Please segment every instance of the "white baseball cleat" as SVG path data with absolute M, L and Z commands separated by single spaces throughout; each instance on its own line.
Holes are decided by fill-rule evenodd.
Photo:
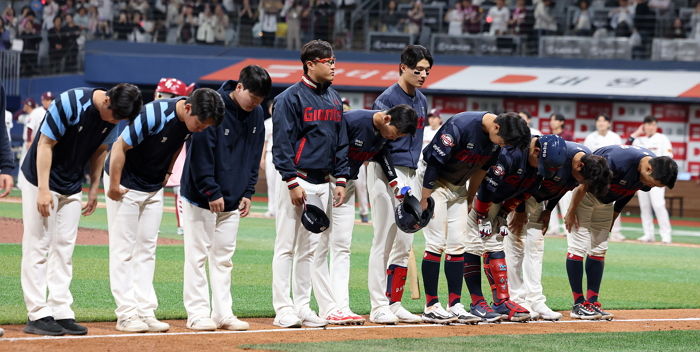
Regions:
M 540 314 L 541 319 L 551 321 L 556 321 L 561 319 L 562 318 L 562 314 L 558 312 L 556 312 L 550 309 L 546 304 L 542 303 L 536 303 L 536 304 L 532 306 L 533 310 Z
M 414 324 L 423 322 L 423 319 L 419 316 L 415 314 L 411 313 L 403 307 L 400 302 L 395 302 L 389 306 L 391 310 L 401 323 L 405 323 Z
M 213 331 L 217 329 L 217 325 L 211 318 L 207 317 L 204 317 L 191 320 L 188 319 L 186 326 L 189 329 L 201 331 Z
M 383 324 L 390 325 L 397 324 L 399 321 L 398 317 L 394 314 L 388 306 L 383 306 L 372 310 L 371 315 L 370 313 L 369 321 L 376 324 Z
M 149 326 L 145 323 L 136 315 L 135 315 L 125 319 L 118 320 L 116 324 L 116 328 L 118 331 L 129 332 L 144 332 L 149 331 Z
M 239 320 L 237 317 L 233 316 L 223 320 L 218 324 L 218 328 L 227 330 L 238 331 L 244 331 L 249 329 L 249 323 Z
M 443 308 L 439 302 L 434 304 L 429 307 L 425 307 L 422 315 L 422 319 L 424 322 L 440 324 L 448 324 L 457 321 L 458 317 L 452 313 L 447 311 Z
M 448 311 L 455 315 L 457 318 L 456 322 L 463 324 L 476 324 L 482 320 L 481 318 L 474 315 L 467 311 L 462 303 L 458 303 L 448 308 Z
M 278 313 L 273 321 L 273 325 L 285 328 L 300 328 L 302 325 L 302 321 L 295 312 L 291 309 L 287 309 Z
M 319 316 L 308 307 L 304 307 L 297 313 L 301 321 L 303 326 L 310 327 L 323 327 L 328 325 L 328 321 L 319 317 Z
M 170 325 L 168 323 L 162 322 L 158 320 L 153 316 L 141 316 L 140 318 L 142 322 L 146 324 L 148 327 L 148 331 L 151 332 L 164 332 L 169 330 L 170 329 Z

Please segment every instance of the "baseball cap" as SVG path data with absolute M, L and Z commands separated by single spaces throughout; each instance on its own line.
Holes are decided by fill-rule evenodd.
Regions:
M 440 114 L 440 110 L 437 108 L 432 108 L 428 114 L 428 117 L 434 116 L 437 117 L 441 117 Z
M 33 98 L 29 97 L 30 98 L 26 98 L 22 103 L 23 107 L 24 105 L 28 105 L 33 108 L 37 107 L 36 106 L 36 103 Z
M 41 95 L 41 99 L 44 100 L 53 100 L 54 98 L 54 96 L 52 92 L 50 91 L 46 91 Z
M 552 177 L 564 164 L 566 160 L 566 143 L 564 139 L 558 135 L 544 135 L 539 137 L 538 142 L 541 149 L 538 164 L 538 174 L 543 176 L 546 178 Z

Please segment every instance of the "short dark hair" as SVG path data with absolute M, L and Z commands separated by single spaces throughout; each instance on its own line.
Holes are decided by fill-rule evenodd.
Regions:
M 411 68 L 415 68 L 419 61 L 426 59 L 429 63 L 431 68 L 433 65 L 433 58 L 429 50 L 421 45 L 407 45 L 404 49 L 401 55 L 401 63 Z M 399 64 L 399 76 L 402 72 Z
M 655 157 L 650 160 L 650 164 L 652 168 L 652 178 L 659 181 L 664 185 L 672 189 L 675 185 L 677 177 L 678 171 L 678 167 L 675 161 L 671 158 L 667 156 L 662 156 L 658 157 Z
M 518 113 L 519 114 L 523 114 L 527 116 L 528 120 L 532 119 L 532 115 L 526 110 L 523 110 Z
M 393 107 L 387 111 L 387 114 L 391 116 L 390 125 L 395 126 L 400 133 L 414 135 L 416 131 L 417 121 L 417 115 L 414 109 L 408 105 L 404 104 L 400 104 Z
M 601 117 L 603 117 L 607 122 L 611 122 L 612 119 L 611 118 L 609 115 L 602 113 L 601 114 L 597 114 L 599 115 L 597 116 L 595 121 L 596 121 Z
M 564 122 L 566 121 L 566 117 L 562 114 L 558 113 L 554 113 L 550 115 L 550 119 L 553 118 L 556 120 Z
M 607 160 L 601 156 L 590 154 L 586 154 L 581 159 L 583 166 L 581 173 L 585 179 L 584 182 L 587 186 L 589 192 L 598 198 L 602 198 L 608 193 L 609 187 L 613 174 L 609 167 Z
M 308 69 L 306 65 L 306 61 L 312 61 L 318 59 L 328 58 L 333 56 L 333 48 L 330 43 L 326 41 L 317 39 L 318 40 L 312 40 L 307 43 L 302 47 L 301 52 L 300 59 L 302 63 L 304 72 L 306 74 Z
M 110 98 L 109 108 L 113 113 L 113 117 L 118 120 L 134 120 L 139 114 L 143 105 L 143 100 L 141 92 L 137 86 L 127 83 L 121 83 L 109 89 L 105 94 Z
M 504 139 L 506 145 L 509 145 L 518 148 L 523 149 L 527 148 L 530 144 L 531 139 L 530 130 L 525 121 L 515 112 L 500 113 L 495 119 L 495 123 L 499 125 L 499 130 L 498 135 Z
M 271 79 L 267 71 L 263 68 L 257 65 L 250 65 L 243 68 L 240 72 L 238 83 L 242 84 L 243 88 L 248 90 L 253 94 L 261 98 L 266 98 L 271 89 Z
M 651 123 L 657 123 L 658 121 L 655 117 L 651 116 L 646 116 L 643 121 L 644 124 Z
M 214 120 L 216 126 L 220 125 L 223 120 L 225 109 L 223 100 L 219 93 L 209 88 L 198 88 L 187 98 L 186 103 L 191 104 L 192 107 L 191 114 L 196 116 L 200 122 L 206 122 L 206 120 L 210 119 Z

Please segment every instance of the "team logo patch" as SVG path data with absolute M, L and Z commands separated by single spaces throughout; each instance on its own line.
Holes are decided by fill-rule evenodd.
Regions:
M 440 137 L 443 144 L 444 145 L 450 147 L 454 146 L 454 141 L 452 136 L 448 134 L 444 134 Z
M 555 182 L 559 182 L 561 179 L 561 177 L 557 176 L 555 176 L 554 179 Z
M 503 176 L 505 173 L 505 171 L 503 167 L 499 164 L 494 167 L 494 174 L 497 176 Z
M 225 129 L 224 131 L 224 135 L 227 136 L 228 136 L 230 131 L 228 130 L 230 129 Z
M 466 147 L 468 149 L 472 149 L 474 148 L 474 144 L 472 143 L 468 143 Z
M 254 126 L 252 132 L 252 134 L 255 134 L 257 129 L 257 126 Z
M 621 180 L 620 183 L 620 185 L 625 186 L 627 183 L 627 181 L 625 180 Z
M 358 147 L 362 147 L 364 143 L 362 140 L 357 139 L 354 141 L 354 145 Z
M 520 169 L 517 170 L 517 174 L 520 175 L 522 175 L 524 171 L 521 167 Z

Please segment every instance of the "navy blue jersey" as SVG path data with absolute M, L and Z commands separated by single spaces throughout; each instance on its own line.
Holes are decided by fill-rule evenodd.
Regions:
M 501 149 L 496 162 L 488 171 L 478 191 L 477 198 L 483 203 L 501 203 L 506 200 L 519 196 L 528 189 L 537 185 L 543 178 L 537 174 L 537 167 L 532 167 L 528 162 L 528 149 L 523 149 L 511 147 L 506 147 Z
M 648 156 L 655 157 L 656 155 L 647 149 L 635 146 L 621 145 L 613 145 L 600 148 L 593 152 L 594 155 L 599 155 L 606 158 L 613 175 L 608 193 L 603 197 L 598 199 L 605 204 L 615 202 L 614 208 L 616 212 L 620 212 L 638 190 L 648 191 L 652 188 L 641 183 L 638 168 L 641 159 Z
M 304 175 L 331 173 L 333 176 L 347 178 L 349 172 L 347 158 L 348 144 L 346 126 L 342 121 L 342 107 L 341 98 L 335 90 L 329 87 L 325 89 L 319 87 L 307 77 L 303 76 L 302 81 L 293 85 L 277 96 L 274 101 L 274 108 L 272 116 L 274 126 L 272 151 L 274 165 L 285 181 L 290 181 L 298 175 L 297 170 L 303 170 Z M 313 183 L 322 183 L 324 180 L 308 179 Z
M 373 115 L 380 110 L 352 110 L 343 113 L 343 117 L 347 126 L 349 146 L 348 154 L 349 170 L 349 179 L 356 179 L 360 168 L 364 162 L 375 158 L 379 155 L 383 154 L 383 147 L 387 141 L 374 126 L 373 121 Z
M 423 158 L 427 165 L 423 182 L 423 187 L 433 189 L 436 179 L 440 178 L 455 185 L 464 185 L 474 171 L 480 168 L 486 170 L 495 162 L 500 148 L 490 140 L 488 134 L 482 130 L 482 120 L 486 112 L 464 112 L 453 116 L 439 129 L 433 139 L 423 151 Z
M 231 99 L 230 94 L 235 88 L 237 81 L 226 81 L 218 91 L 223 99 L 225 107 L 225 118 L 218 127 L 210 127 L 201 132 L 193 134 L 188 144 L 187 155 L 181 180 L 181 193 L 184 198 L 200 208 L 209 209 L 209 202 L 224 197 L 224 211 L 234 211 L 242 198 L 251 198 L 255 190 L 264 140 L 264 115 L 262 107 L 258 106 L 251 112 L 244 111 Z
M 120 137 L 126 144 L 132 147 L 125 154 L 125 162 L 122 172 L 120 184 L 126 188 L 144 192 L 153 192 L 161 189 L 174 156 L 178 153 L 183 144 L 191 135 L 184 122 L 180 120 L 176 114 L 176 105 L 178 101 L 186 99 L 186 97 L 156 100 L 143 106 L 140 115 L 121 132 Z M 105 170 L 109 171 L 109 157 L 105 164 Z
M 0 128 L 0 174 L 10 174 L 10 173 L 14 167 L 14 157 L 10 147 L 10 143 L 8 133 L 7 135 L 6 127 Z M 5 99 L 6 99 L 5 94 L 4 88 L 0 82 L 0 113 L 4 114 L 6 106 Z M 3 126 L 5 126 L 4 121 L 3 122 Z
M 528 190 L 538 202 L 547 201 L 547 210 L 553 210 L 559 200 L 565 193 L 574 189 L 580 183 L 573 177 L 572 170 L 572 161 L 575 155 L 581 152 L 587 154 L 591 154 L 590 149 L 581 144 L 569 141 L 566 141 L 566 160 L 562 166 L 553 177 L 542 180 L 538 187 Z
M 421 152 L 425 120 L 427 115 L 427 99 L 419 90 L 415 89 L 415 96 L 410 96 L 402 89 L 397 82 L 380 94 L 374 103 L 373 109 L 380 110 L 387 110 L 397 105 L 404 104 L 411 106 L 416 111 L 417 117 L 417 122 L 415 135 L 405 136 L 392 141 L 387 141 L 387 150 L 391 155 L 394 165 L 416 169 Z
M 117 135 L 115 125 L 101 119 L 100 115 L 92 100 L 95 89 L 89 88 L 76 88 L 61 93 L 51 104 L 39 130 L 23 162 L 22 169 L 24 176 L 31 184 L 38 186 L 38 180 L 36 163 L 37 149 L 38 142 L 43 135 L 57 142 L 53 148 L 51 169 L 49 179 L 49 186 L 50 190 L 66 196 L 80 192 L 84 175 L 84 170 L 94 152 L 103 144 L 109 144 L 115 142 Z

